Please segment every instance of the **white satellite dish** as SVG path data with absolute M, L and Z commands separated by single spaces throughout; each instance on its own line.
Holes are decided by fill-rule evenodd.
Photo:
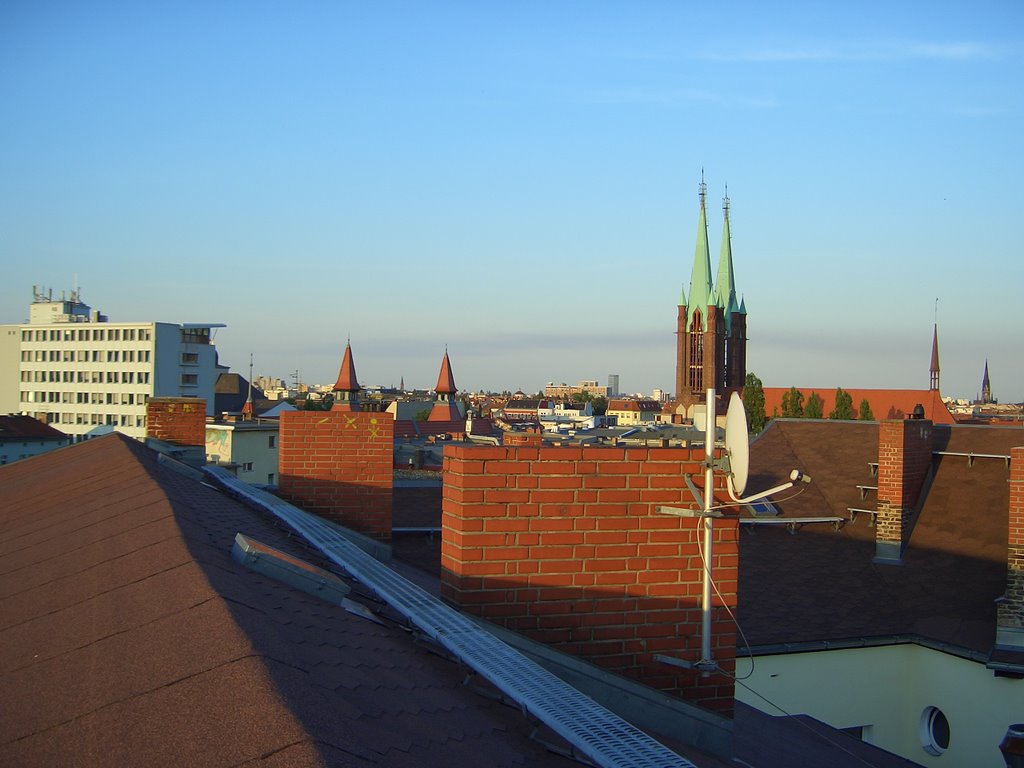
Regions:
M 732 392 L 726 416 L 725 437 L 725 449 L 729 457 L 731 473 L 730 482 L 734 497 L 741 496 L 747 483 L 749 467 L 749 436 L 745 410 L 742 402 L 737 392 Z

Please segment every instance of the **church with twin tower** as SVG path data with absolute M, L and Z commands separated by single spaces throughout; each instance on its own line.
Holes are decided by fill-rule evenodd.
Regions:
M 699 190 L 699 218 L 695 253 L 688 296 L 684 286 L 677 314 L 677 350 L 674 413 L 674 421 L 693 417 L 694 407 L 706 404 L 706 390 L 714 387 L 718 407 L 723 409 L 732 391 L 742 392 L 746 374 L 746 310 L 744 300 L 737 298 L 733 267 L 729 218 L 730 206 L 727 190 L 723 202 L 724 224 L 717 275 L 713 282 L 707 230 L 706 201 L 706 187 L 702 177 Z

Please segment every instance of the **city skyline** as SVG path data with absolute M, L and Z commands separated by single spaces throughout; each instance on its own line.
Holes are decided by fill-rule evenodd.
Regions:
M 155 8 L 108 2 L 53 12 L 17 2 L 0 10 L 0 94 L 12 119 L 0 122 L 1 323 L 24 320 L 34 284 L 67 291 L 80 281 L 84 301 L 116 321 L 223 322 L 216 339 L 222 363 L 245 375 L 251 352 L 256 372 L 285 378 L 297 368 L 306 383 L 333 382 L 349 337 L 362 383 L 432 388 L 446 346 L 460 390 L 540 390 L 548 381 L 573 382 L 619 373 L 623 392 L 673 389 L 675 306 L 692 268 L 701 172 L 708 184 L 708 234 L 714 263 L 721 239 L 721 201 L 728 183 L 736 283 L 749 311 L 748 368 L 768 386 L 927 389 L 933 321 L 938 320 L 942 394 L 970 399 L 979 394 L 985 361 L 999 402 L 1024 401 L 1019 294 L 1024 233 L 1019 201 L 1023 9 L 999 2 L 965 7 L 920 4 L 842 8 L 805 4 L 771 12 L 740 3 L 727 25 L 717 10 L 654 3 L 626 8 L 598 4 L 528 5 L 505 11 L 468 5 L 280 8 L 276 6 Z

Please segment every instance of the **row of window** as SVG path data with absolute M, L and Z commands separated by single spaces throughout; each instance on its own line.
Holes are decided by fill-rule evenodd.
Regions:
M 20 391 L 20 401 L 24 403 L 69 403 L 99 405 L 145 405 L 148 400 L 148 394 L 143 393 L 105 392 L 39 391 Z
M 126 329 L 114 328 L 67 328 L 65 329 L 23 329 L 21 337 L 22 342 L 63 341 L 151 341 L 151 329 L 145 328 L 138 329 L 130 328 Z
M 49 350 L 21 350 L 21 362 L 130 362 L 149 363 L 151 359 L 151 351 L 147 349 L 133 350 L 76 350 L 66 349 L 58 350 L 53 349 Z
M 150 384 L 151 376 L 149 371 L 136 372 L 132 371 L 68 371 L 22 370 L 20 376 L 22 382 L 84 383 L 101 384 L 105 383 Z
M 47 424 L 84 425 L 91 425 L 96 426 L 101 425 L 144 428 L 146 423 L 145 415 L 104 414 L 90 413 L 53 412 L 45 414 L 45 420 Z

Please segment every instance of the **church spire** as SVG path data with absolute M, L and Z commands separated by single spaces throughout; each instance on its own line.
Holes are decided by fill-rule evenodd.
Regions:
M 930 373 L 930 381 L 929 390 L 939 391 L 940 370 L 937 336 L 937 322 L 933 327 L 933 338 L 931 354 Z
M 357 381 L 356 372 L 351 350 L 350 341 L 347 341 L 342 363 L 338 378 L 333 388 L 335 395 L 333 410 L 356 411 L 360 410 L 358 395 L 361 388 Z
M 698 229 L 689 295 L 689 302 L 687 316 L 687 325 L 691 324 L 695 312 L 700 311 L 703 321 L 703 328 L 707 329 L 707 306 L 712 303 L 712 291 L 711 268 L 707 231 L 707 223 L 705 206 L 706 194 L 706 187 L 702 169 L 702 175 L 699 191 L 699 199 L 700 203 Z
M 736 296 L 731 245 L 731 237 L 729 215 L 730 203 L 726 185 L 726 192 L 723 201 L 724 222 L 721 248 L 716 285 L 720 305 L 724 309 L 726 330 L 728 332 L 731 327 L 732 314 L 739 311 L 739 307 Z
M 982 404 L 988 404 L 993 402 L 992 398 L 987 359 L 986 357 L 983 377 L 981 399 Z

